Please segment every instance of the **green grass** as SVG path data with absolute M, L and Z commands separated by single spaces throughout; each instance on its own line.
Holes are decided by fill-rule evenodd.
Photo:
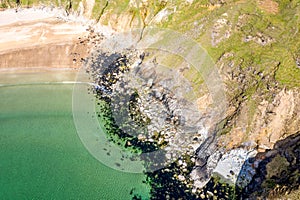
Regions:
M 262 70 L 266 73 L 270 73 L 270 69 L 275 68 L 269 64 L 280 62 L 280 66 L 275 79 L 280 82 L 282 86 L 291 87 L 300 87 L 300 71 L 296 66 L 295 59 L 295 55 L 299 56 L 300 36 L 298 32 L 299 24 L 299 14 L 300 5 L 297 5 L 297 1 L 279 1 L 280 11 L 277 15 L 262 12 L 254 1 L 242 3 L 230 2 L 226 5 L 220 7 L 210 11 L 200 5 L 205 5 L 205 1 L 195 1 L 192 6 L 182 8 L 178 13 L 173 14 L 170 20 L 163 26 L 178 30 L 183 33 L 193 30 L 194 22 L 205 18 L 203 31 L 193 37 L 204 46 L 215 61 L 225 52 L 233 52 L 235 55 L 233 61 L 238 64 L 242 58 L 243 62 L 242 68 L 245 68 L 251 65 L 257 69 Z M 230 38 L 224 40 L 215 47 L 212 47 L 210 35 L 215 21 L 225 12 L 228 14 L 228 19 L 232 25 L 232 34 Z M 273 42 L 265 46 L 258 44 L 254 41 L 247 42 L 243 42 L 243 38 L 248 35 L 256 36 L 257 32 L 273 38 Z M 236 26 L 239 16 L 244 15 L 248 16 L 241 28 Z
M 105 8 L 106 4 L 107 1 L 101 0 L 95 0 L 95 2 L 92 13 L 92 18 L 97 19 L 101 17 L 102 14 L 103 16 L 103 11 L 101 11 Z
M 104 11 L 106 16 L 101 23 L 108 24 L 113 18 L 111 16 L 119 16 L 119 20 L 123 16 L 132 17 L 131 21 L 138 22 L 140 26 L 144 26 L 148 21 L 160 11 L 165 8 L 172 10 L 176 7 L 176 12 L 168 16 L 167 20 L 157 26 L 162 27 L 166 27 L 184 33 L 191 33 L 193 39 L 201 43 L 216 62 L 224 52 L 231 52 L 235 55 L 233 61 L 238 64 L 243 59 L 242 66 L 244 69 L 250 65 L 260 70 L 266 70 L 265 73 L 270 73 L 269 69 L 274 68 L 274 66 L 267 66 L 271 63 L 281 63 L 275 77 L 283 87 L 300 87 L 300 69 L 296 68 L 295 58 L 300 55 L 300 35 L 298 30 L 300 22 L 300 6 L 297 0 L 287 1 L 289 0 L 279 1 L 279 13 L 275 14 L 264 12 L 258 7 L 256 1 L 245 1 L 241 3 L 237 1 L 228 1 L 223 6 L 212 9 L 208 9 L 209 1 L 205 0 L 194 1 L 190 6 L 180 1 L 164 2 L 155 0 L 149 1 L 145 8 L 140 0 L 138 7 L 133 7 L 129 5 L 129 0 L 111 0 Z M 216 46 L 213 47 L 211 43 L 211 32 L 217 19 L 221 18 L 223 12 L 228 14 L 227 20 L 231 23 L 232 30 L 230 38 L 225 39 Z M 254 41 L 244 42 L 243 38 L 248 35 L 256 36 L 259 32 L 274 39 L 273 42 L 265 46 L 258 44 Z M 96 0 L 92 14 L 92 18 L 97 19 L 101 14 L 106 4 L 106 0 Z M 38 0 L 23 0 L 22 7 L 41 4 L 49 5 L 54 1 Z M 56 0 L 54 5 L 65 7 L 68 0 L 61 0 L 61 4 Z M 14 1 L 6 1 L 1 7 L 15 6 Z M 242 26 L 238 28 L 237 24 L 243 14 L 246 16 Z M 197 35 L 194 31 L 199 24 L 204 26 Z M 79 0 L 73 0 L 73 10 L 77 9 Z M 194 25 L 197 21 L 198 25 Z

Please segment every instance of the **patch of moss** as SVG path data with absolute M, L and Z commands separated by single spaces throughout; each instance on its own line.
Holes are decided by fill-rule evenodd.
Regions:
M 266 178 L 268 179 L 273 177 L 280 176 L 280 174 L 282 171 L 286 171 L 288 169 L 289 163 L 286 159 L 286 158 L 279 155 L 275 155 L 277 156 L 273 158 L 271 162 L 267 164 L 267 176 Z
M 213 175 L 209 182 L 206 185 L 202 190 L 206 197 L 209 192 L 213 193 L 214 197 L 217 199 L 232 199 L 230 200 L 240 199 L 240 188 L 237 187 L 237 186 L 224 182 L 223 179 L 216 175 Z
M 104 10 L 108 5 L 108 1 L 102 0 L 95 0 L 95 2 L 92 12 L 92 18 L 96 19 L 100 19 L 100 18 L 103 14 Z

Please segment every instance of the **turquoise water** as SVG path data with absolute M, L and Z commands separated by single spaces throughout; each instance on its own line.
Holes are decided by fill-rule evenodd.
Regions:
M 89 154 L 82 144 L 76 132 L 73 120 L 72 111 L 72 84 L 38 84 L 37 82 L 45 81 L 61 81 L 67 79 L 70 81 L 74 80 L 74 73 L 56 72 L 52 72 L 50 77 L 49 73 L 27 74 L 0 74 L 0 83 L 4 84 L 20 82 L 25 83 L 37 83 L 32 85 L 24 84 L 0 87 L 0 199 L 119 199 L 124 200 L 132 198 L 131 191 L 135 194 L 142 195 L 144 198 L 148 198 L 149 188 L 141 182 L 146 179 L 143 174 L 134 174 L 121 172 L 110 168 L 102 164 Z

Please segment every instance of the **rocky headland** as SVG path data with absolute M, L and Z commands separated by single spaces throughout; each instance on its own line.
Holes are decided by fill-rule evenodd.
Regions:
M 0 46 L 1 67 L 25 65 L 32 66 L 45 66 L 85 65 L 93 81 L 97 86 L 91 88 L 102 106 L 99 117 L 106 119 L 106 128 L 108 136 L 113 142 L 141 155 L 163 149 L 163 154 L 157 158 L 144 156 L 146 169 L 155 169 L 147 172 L 152 189 L 151 194 L 153 199 L 232 199 L 283 198 L 290 193 L 299 191 L 299 141 L 300 113 L 299 86 L 300 80 L 299 55 L 299 20 L 295 17 L 299 11 L 300 7 L 298 1 L 282 2 L 265 0 L 249 2 L 221 1 L 184 1 L 180 2 L 166 1 L 102 1 L 72 1 L 74 5 L 59 19 L 70 20 L 67 16 L 73 14 L 77 17 L 83 15 L 94 19 L 83 31 L 73 37 L 64 34 L 72 25 L 61 33 L 57 32 L 49 35 L 48 30 L 59 25 L 58 21 L 48 20 L 44 22 L 43 32 L 38 31 L 29 37 L 38 37 L 42 45 L 34 47 L 28 39 L 23 49 L 16 48 L 27 39 L 6 39 Z M 109 51 L 101 45 L 112 34 L 137 28 L 144 30 L 151 26 L 174 29 L 201 44 L 211 56 L 223 82 L 227 102 L 224 115 L 211 114 L 213 100 L 205 79 L 185 60 L 175 55 L 170 56 L 168 52 L 131 48 L 120 51 Z M 18 25 L 4 25 L 0 27 L 3 30 L 24 31 L 22 23 Z M 33 53 L 53 55 L 63 55 L 64 59 L 56 56 L 45 59 L 41 57 L 31 58 Z M 47 43 L 49 37 L 57 38 L 57 42 Z M 12 33 L 6 31 L 4 37 L 11 38 Z M 36 22 L 29 22 L 36 27 Z

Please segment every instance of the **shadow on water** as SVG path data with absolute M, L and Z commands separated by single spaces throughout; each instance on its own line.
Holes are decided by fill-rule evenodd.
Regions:
M 299 188 L 300 182 L 300 132 L 298 132 L 284 139 L 277 142 L 274 146 L 274 148 L 265 152 L 259 153 L 253 158 L 248 159 L 244 164 L 239 174 L 237 181 L 238 182 L 244 181 L 245 177 L 244 174 L 249 173 L 249 166 L 254 171 L 254 175 L 251 181 L 244 187 L 240 190 L 236 188 L 237 199 L 256 199 L 260 198 L 264 199 L 269 198 L 276 198 L 278 195 L 291 192 L 291 191 Z

